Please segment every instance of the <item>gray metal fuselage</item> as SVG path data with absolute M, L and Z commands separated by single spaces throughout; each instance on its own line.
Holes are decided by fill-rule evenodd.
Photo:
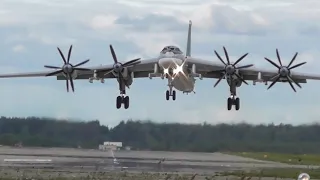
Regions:
M 172 80 L 172 84 L 174 88 L 180 91 L 185 92 L 190 92 L 194 91 L 195 84 L 195 80 L 193 77 L 189 76 L 189 72 L 187 68 L 187 64 L 185 62 L 186 59 L 184 54 L 175 54 L 171 52 L 167 52 L 165 53 L 160 53 L 158 64 L 162 71 L 163 73 L 166 68 L 170 73 L 171 70 L 174 71 L 174 69 L 177 69 L 177 67 L 183 65 L 182 70 L 183 71 L 176 74 L 175 74 L 173 79 Z

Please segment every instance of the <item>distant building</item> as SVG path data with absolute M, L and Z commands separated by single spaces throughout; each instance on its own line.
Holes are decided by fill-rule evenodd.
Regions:
M 118 150 L 122 148 L 122 142 L 105 142 L 101 145 L 99 145 L 99 150 L 105 151 L 112 150 Z

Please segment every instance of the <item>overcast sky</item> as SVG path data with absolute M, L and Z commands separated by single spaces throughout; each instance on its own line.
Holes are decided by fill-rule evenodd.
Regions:
M 279 48 L 284 63 L 288 64 L 295 52 L 299 52 L 296 63 L 307 60 L 307 64 L 296 69 L 300 72 L 320 73 L 319 53 L 320 47 L 320 0 L 268 0 L 261 3 L 261 0 L 180 0 L 173 1 L 165 0 L 116 0 L 0 0 L 0 68 L 2 73 L 44 71 L 43 65 L 62 65 L 62 61 L 56 48 L 58 45 L 66 54 L 70 44 L 74 45 L 71 61 L 75 63 L 90 58 L 88 66 L 113 63 L 108 45 L 113 44 L 119 59 L 126 60 L 138 57 L 145 58 L 156 57 L 165 45 L 177 45 L 185 52 L 188 23 L 189 19 L 193 21 L 192 46 L 192 56 L 218 61 L 213 50 L 223 53 L 222 46 L 226 46 L 233 60 L 249 51 L 249 56 L 242 62 L 253 63 L 258 67 L 274 69 L 263 57 L 276 60 L 275 48 Z M 130 110 L 116 109 L 115 102 L 119 92 L 116 80 L 110 80 L 102 84 L 98 82 L 91 84 L 86 80 L 75 81 L 76 90 L 74 94 L 66 92 L 65 83 L 52 77 L 43 78 L 23 78 L 1 79 L 0 98 L 0 116 L 45 116 L 86 120 L 98 119 L 105 125 L 116 125 L 119 121 L 131 118 L 161 122 L 209 123 L 246 121 L 252 123 L 291 123 L 295 124 L 319 121 L 320 97 L 319 93 L 320 82 L 310 80 L 294 93 L 288 83 L 279 83 L 269 90 L 262 84 L 243 86 L 238 89 L 238 94 L 241 99 L 241 111 L 227 111 L 228 86 L 225 81 L 213 88 L 216 79 L 206 79 L 196 82 L 196 94 L 185 95 L 178 91 L 176 101 L 165 101 L 166 81 L 159 79 L 136 79 L 128 92 L 130 96 Z

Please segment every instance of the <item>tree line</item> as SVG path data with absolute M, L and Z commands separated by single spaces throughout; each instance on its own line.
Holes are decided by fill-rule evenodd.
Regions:
M 83 122 L 76 121 L 58 120 L 51 118 L 27 117 L 29 118 L 7 117 L 0 117 L 0 144 L 12 146 L 20 142 L 25 146 L 50 147 L 71 147 L 96 148 L 105 141 L 119 141 L 123 142 L 124 146 L 130 146 L 134 149 L 145 150 L 182 151 L 209 152 L 223 151 L 236 152 L 242 151 L 273 152 L 296 153 L 320 153 L 320 124 L 315 124 L 294 126 L 289 124 L 282 124 L 278 125 L 270 124 L 253 125 L 245 123 L 231 124 L 221 124 L 213 125 L 205 123 L 201 124 L 158 123 L 150 121 L 122 121 L 116 126 L 112 128 L 101 124 L 98 120 Z

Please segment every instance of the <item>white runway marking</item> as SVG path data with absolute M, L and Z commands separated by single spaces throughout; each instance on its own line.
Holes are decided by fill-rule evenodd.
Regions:
M 52 160 L 50 159 L 4 159 L 4 162 L 52 162 Z

